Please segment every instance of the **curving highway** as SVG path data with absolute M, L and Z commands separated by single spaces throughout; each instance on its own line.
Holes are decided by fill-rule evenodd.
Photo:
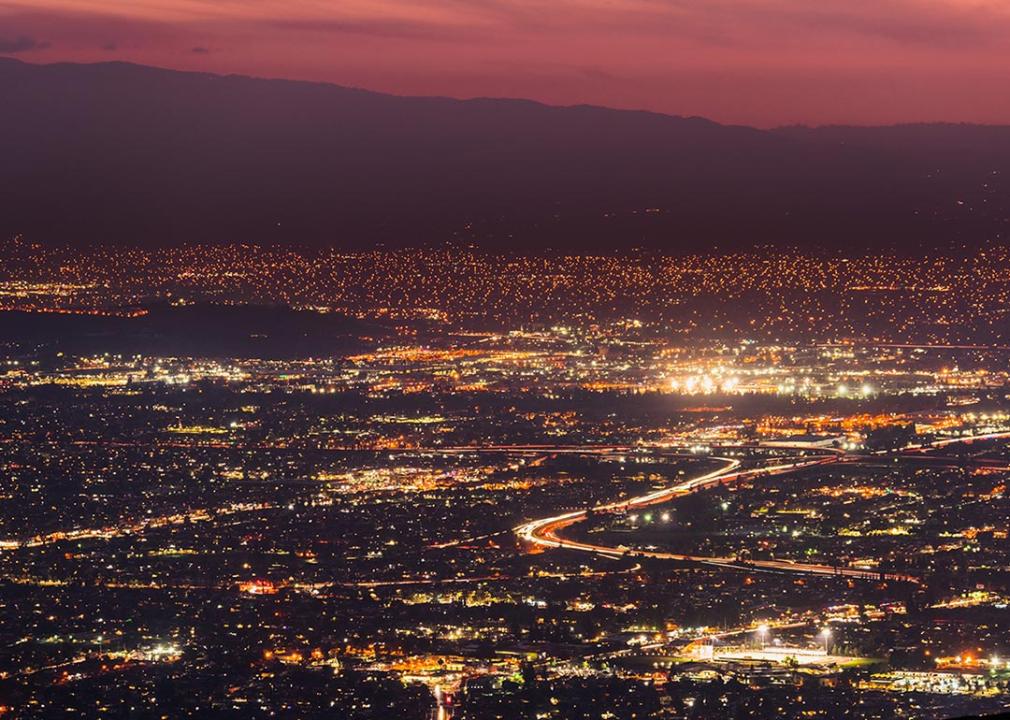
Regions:
M 838 462 L 845 452 L 834 450 L 822 450 L 822 457 L 748 470 L 739 470 L 740 461 L 727 458 L 716 458 L 724 463 L 721 468 L 678 484 L 637 497 L 531 521 L 513 529 L 522 540 L 535 545 L 573 550 L 615 558 L 630 554 L 636 558 L 651 558 L 694 562 L 705 565 L 752 571 L 777 572 L 896 581 L 918 583 L 917 577 L 899 573 L 880 573 L 872 570 L 797 562 L 786 560 L 757 560 L 743 561 L 730 557 L 713 557 L 644 550 L 630 551 L 624 548 L 598 545 L 565 538 L 560 534 L 563 530 L 586 519 L 590 512 L 612 512 L 638 508 L 665 502 L 693 491 L 741 479 L 786 474 L 817 465 Z M 776 445 L 777 448 L 810 451 L 810 447 Z

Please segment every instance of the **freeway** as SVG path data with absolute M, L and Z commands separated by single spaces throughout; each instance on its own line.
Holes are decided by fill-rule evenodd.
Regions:
M 780 560 L 751 560 L 743 561 L 733 557 L 714 557 L 646 550 L 628 550 L 622 547 L 603 546 L 565 538 L 560 533 L 567 528 L 585 520 L 590 512 L 601 513 L 629 510 L 665 502 L 695 491 L 739 480 L 786 474 L 819 465 L 837 462 L 845 455 L 842 451 L 824 449 L 819 457 L 808 459 L 803 458 L 773 466 L 741 470 L 739 460 L 719 457 L 723 467 L 687 481 L 637 497 L 531 521 L 513 529 L 522 540 L 535 545 L 579 551 L 614 558 L 630 555 L 636 558 L 647 558 L 692 562 L 715 567 L 767 572 L 781 572 L 825 576 L 890 580 L 915 583 L 920 581 L 913 576 L 899 573 L 880 573 L 875 570 Z M 808 446 L 794 446 L 785 449 L 810 451 Z

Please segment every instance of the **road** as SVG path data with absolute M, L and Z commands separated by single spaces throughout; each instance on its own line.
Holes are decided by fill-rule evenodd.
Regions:
M 811 575 L 843 577 L 918 583 L 917 577 L 900 573 L 880 573 L 874 570 L 797 562 L 786 560 L 759 560 L 743 561 L 730 557 L 714 557 L 644 550 L 627 550 L 623 548 L 598 545 L 565 538 L 560 533 L 567 528 L 585 520 L 591 511 L 587 508 L 532 521 L 513 529 L 521 539 L 535 545 L 579 551 L 614 558 L 621 557 L 627 554 L 635 558 L 647 558 L 693 562 L 716 567 L 768 572 L 782 572 Z M 602 513 L 629 510 L 665 502 L 694 491 L 743 479 L 787 474 L 818 465 L 837 462 L 845 455 L 841 451 L 823 450 L 820 457 L 749 470 L 739 470 L 740 461 L 727 458 L 715 458 L 723 462 L 723 466 L 716 470 L 678 484 L 637 497 L 590 508 L 594 513 Z M 776 446 L 778 448 L 811 451 L 807 446 Z

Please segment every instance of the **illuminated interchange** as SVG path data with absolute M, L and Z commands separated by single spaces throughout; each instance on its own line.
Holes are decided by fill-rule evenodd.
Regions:
M 1010 341 L 1001 322 L 1008 297 L 999 257 L 906 261 L 748 255 L 675 258 L 530 258 L 433 251 L 345 254 L 226 247 L 137 252 L 44 250 L 18 240 L 3 247 L 0 385 L 2 634 L 0 717 L 60 717 L 89 702 L 88 713 L 115 716 L 129 706 L 137 717 L 545 718 L 890 717 L 944 718 L 1010 708 L 1010 497 Z M 976 283 L 954 292 L 968 270 Z

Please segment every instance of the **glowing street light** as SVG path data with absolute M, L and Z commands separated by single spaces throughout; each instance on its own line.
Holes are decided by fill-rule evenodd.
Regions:
M 759 638 L 760 642 L 761 649 L 764 649 L 769 629 L 768 624 L 760 624 L 756 629 L 757 634 Z
M 829 648 L 829 644 L 832 634 L 831 629 L 826 627 L 821 630 L 820 636 L 824 642 L 824 648 L 825 654 L 828 654 Z

